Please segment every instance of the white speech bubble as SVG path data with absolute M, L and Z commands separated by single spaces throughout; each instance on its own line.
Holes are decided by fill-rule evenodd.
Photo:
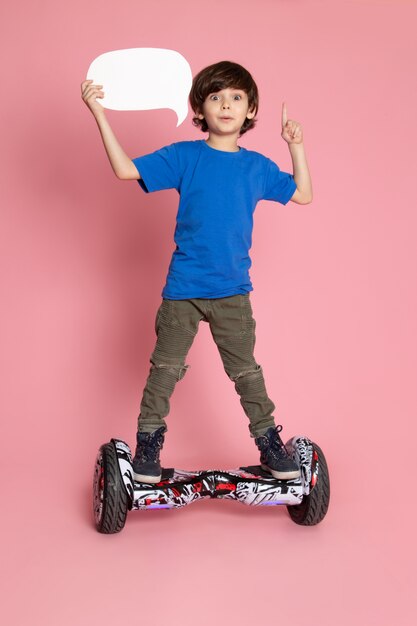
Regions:
M 106 108 L 116 110 L 146 110 L 168 108 L 175 111 L 178 119 L 177 127 L 186 119 L 188 112 L 188 97 L 192 83 L 192 75 L 190 66 L 185 58 L 179 53 L 173 50 L 154 48 L 131 48 L 107 52 L 97 57 L 91 64 L 87 73 L 87 79 L 92 79 L 95 84 L 103 85 L 104 97 L 97 100 Z

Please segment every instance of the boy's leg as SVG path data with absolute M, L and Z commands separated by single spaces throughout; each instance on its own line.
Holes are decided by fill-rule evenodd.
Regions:
M 151 367 L 143 394 L 138 421 L 138 432 L 152 432 L 164 426 L 166 431 L 167 426 L 164 418 L 168 415 L 170 407 L 169 401 L 177 382 L 183 378 L 188 367 L 185 363 L 185 359 L 197 333 L 199 322 L 202 318 L 202 314 L 193 304 L 191 300 L 168 300 L 164 299 L 157 312 L 155 324 L 155 330 L 157 337 L 155 348 L 150 358 Z
M 256 362 L 253 354 L 255 343 L 255 321 L 253 317 L 249 294 L 234 296 L 213 301 L 212 310 L 209 320 L 211 331 L 220 353 L 227 374 L 235 383 L 236 390 L 240 396 L 240 401 L 244 410 L 250 421 L 249 429 L 261 454 L 260 460 L 263 469 L 267 470 L 277 479 L 294 479 L 300 477 L 300 471 L 297 465 L 289 456 L 279 435 L 282 426 L 276 427 L 272 413 L 275 407 L 267 394 L 261 367 Z
M 240 401 L 245 413 L 250 420 L 249 429 L 252 437 L 256 438 L 265 433 L 271 427 L 275 426 L 272 414 L 276 407 L 267 395 L 262 369 L 254 358 L 255 332 L 256 323 L 253 317 L 249 294 L 244 294 L 213 300 L 210 313 L 208 317 L 211 332 L 220 353 L 226 373 L 235 384 L 235 388 L 240 397 Z
M 150 483 L 156 483 L 161 480 L 162 472 L 159 456 L 164 442 L 164 434 L 167 430 L 165 418 L 169 412 L 170 405 L 169 401 L 177 382 L 184 377 L 186 370 L 185 359 L 197 332 L 201 314 L 189 300 L 174 301 L 164 299 L 157 312 L 155 326 L 157 337 L 155 348 L 151 356 L 151 367 L 143 395 L 138 423 L 137 442 L 136 450 L 133 460 L 133 467 L 134 479 L 139 482 Z

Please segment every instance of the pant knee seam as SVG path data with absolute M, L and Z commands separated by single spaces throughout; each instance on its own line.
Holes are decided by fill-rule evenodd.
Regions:
M 242 377 L 247 375 L 250 374 L 257 374 L 262 373 L 262 369 L 261 366 L 258 366 L 254 369 L 240 371 L 237 375 L 233 375 L 229 374 L 230 379 L 235 382 L 236 381 Z
M 181 380 L 185 375 L 190 366 L 185 364 L 184 365 L 180 364 L 153 363 L 152 361 L 151 369 L 165 369 L 170 370 L 177 375 L 177 381 Z

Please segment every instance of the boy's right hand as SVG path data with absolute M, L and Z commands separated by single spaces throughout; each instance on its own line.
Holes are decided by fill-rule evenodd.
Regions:
M 96 116 L 104 112 L 104 108 L 95 98 L 104 98 L 104 93 L 102 89 L 103 85 L 94 85 L 92 79 L 82 81 L 81 86 L 82 98 L 85 103 L 92 112 L 94 116 Z

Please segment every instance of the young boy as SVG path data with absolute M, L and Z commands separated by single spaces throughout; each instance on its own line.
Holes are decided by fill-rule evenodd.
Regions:
M 137 444 L 133 465 L 135 480 L 154 484 L 161 480 L 160 452 L 167 428 L 165 420 L 170 408 L 169 401 L 177 382 L 183 378 L 188 367 L 185 360 L 201 321 L 207 322 L 220 353 L 226 373 L 234 383 L 242 406 L 250 422 L 249 429 L 261 453 L 261 466 L 278 479 L 293 479 L 301 475 L 298 467 L 289 456 L 279 435 L 283 426 L 275 426 L 273 414 L 275 406 L 267 395 L 261 366 L 254 359 L 255 327 L 249 293 L 253 289 L 249 276 L 253 215 L 257 202 L 262 199 L 274 200 L 285 205 L 289 200 L 304 205 L 312 201 L 312 187 L 303 145 L 302 129 L 298 123 L 287 119 L 285 102 L 282 111 L 282 137 L 288 144 L 293 164 L 293 175 L 281 171 L 275 163 L 261 154 L 238 146 L 237 139 L 253 127 L 258 109 L 258 89 L 250 73 L 239 64 L 223 61 L 205 68 L 194 78 L 189 98 L 194 114 L 193 123 L 208 134 L 208 139 L 174 143 L 150 154 L 130 159 L 119 145 L 105 117 L 103 108 L 95 99 L 105 96 L 100 85 L 93 85 L 91 80 L 82 82 L 82 97 L 95 116 L 110 162 L 116 175 L 123 180 L 135 179 L 146 193 L 175 187 L 180 196 L 174 239 L 176 243 L 155 324 L 157 341 L 150 359 L 151 367 L 143 394 L 138 421 Z

